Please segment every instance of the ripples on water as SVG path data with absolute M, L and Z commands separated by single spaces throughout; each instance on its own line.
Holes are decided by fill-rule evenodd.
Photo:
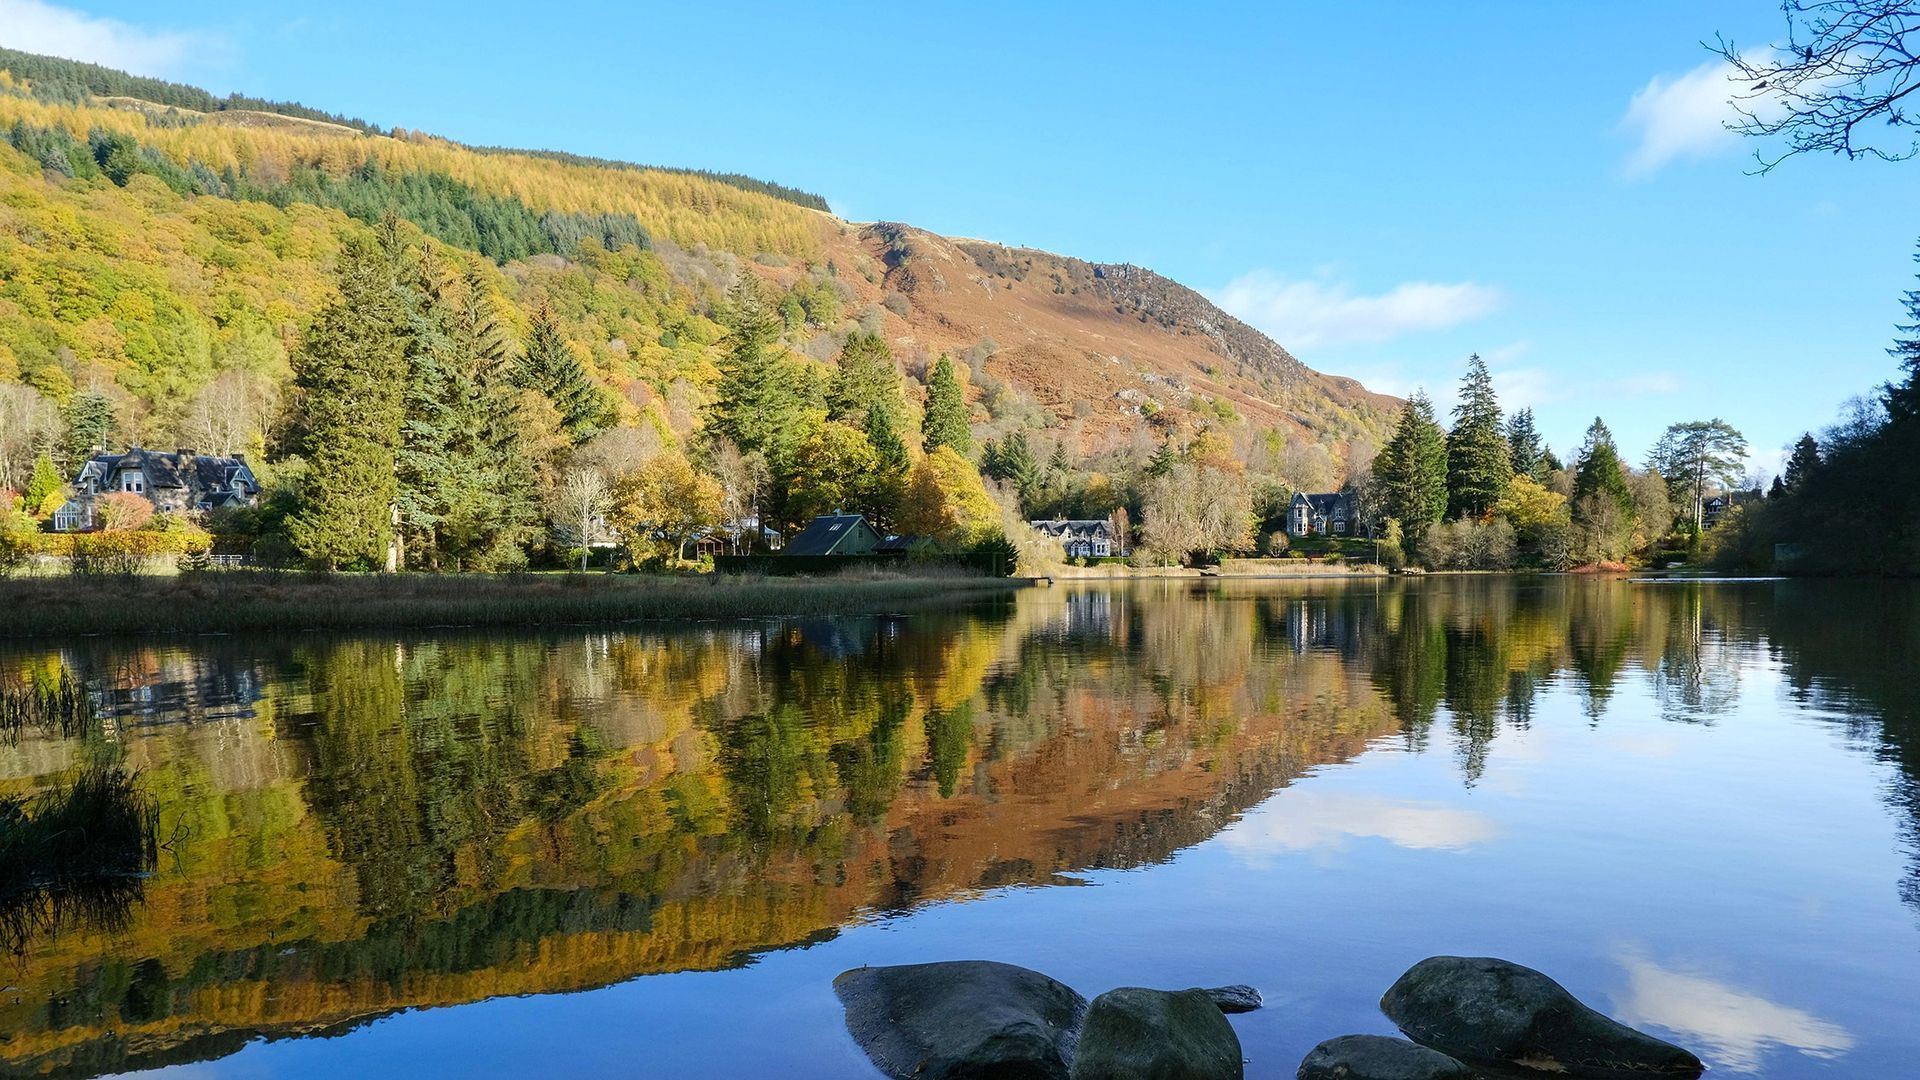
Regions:
M 1338 1033 L 1389 1030 L 1373 1004 L 1400 970 L 1432 952 L 1497 953 L 1544 969 L 1613 1014 L 1692 1046 L 1724 1074 L 1901 1076 L 1920 1055 L 1916 827 L 1920 819 L 1920 601 L 1904 586 L 1785 582 L 1659 584 L 1471 578 L 1360 584 L 1158 582 L 1045 590 L 950 614 L 539 634 L 106 643 L 11 649 L 0 657 L 0 688 L 18 694 L 78 682 L 93 716 L 0 730 L 0 797 L 24 798 L 102 770 L 126 770 L 158 814 L 158 859 L 131 898 L 92 918 L 83 880 L 66 881 L 67 916 L 23 923 L 0 967 L 0 1072 L 83 1076 L 176 1064 L 200 1074 L 865 1076 L 827 984 L 849 965 L 978 956 L 1039 966 L 1090 994 L 1116 984 L 1256 983 L 1271 1007 L 1236 1019 L 1253 1076 L 1288 1076 L 1308 1046 Z

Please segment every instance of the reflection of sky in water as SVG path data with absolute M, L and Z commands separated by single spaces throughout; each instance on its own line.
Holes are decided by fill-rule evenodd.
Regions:
M 1855 1039 L 1846 1029 L 1805 1012 L 1729 986 L 1709 978 L 1666 968 L 1636 953 L 1629 952 L 1620 959 L 1629 977 L 1628 991 L 1615 1007 L 1615 1017 L 1625 1023 L 1661 1027 L 1681 1038 L 1714 1068 L 1756 1074 L 1773 1051 L 1784 1048 L 1818 1059 L 1838 1059 L 1854 1047 Z
M 1220 843 L 1252 864 L 1267 865 L 1274 854 L 1344 848 L 1350 840 L 1365 838 L 1379 839 L 1405 849 L 1463 849 L 1493 838 L 1499 830 L 1495 822 L 1480 813 L 1434 803 L 1406 801 L 1382 795 L 1327 792 L 1302 787 L 1285 790 L 1221 834 Z

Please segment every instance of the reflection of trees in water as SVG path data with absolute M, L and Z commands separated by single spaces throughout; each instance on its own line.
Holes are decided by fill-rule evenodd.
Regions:
M 1909 851 L 1916 854 L 1900 890 L 1908 904 L 1920 909 L 1920 585 L 1908 582 L 1784 582 L 1776 586 L 1764 626 L 1766 638 L 1785 667 L 1785 677 L 1797 700 L 1814 706 L 1895 769 L 1888 800 L 1901 815 Z

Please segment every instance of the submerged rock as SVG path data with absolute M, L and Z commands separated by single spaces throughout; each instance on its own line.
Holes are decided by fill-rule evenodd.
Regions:
M 1476 1074 L 1473 1069 L 1449 1056 L 1402 1039 L 1373 1035 L 1347 1035 L 1323 1042 L 1310 1051 L 1298 1070 L 1297 1080 L 1474 1080 Z
M 1473 1065 L 1500 1066 L 1537 1073 L 1590 1078 L 1658 1077 L 1698 1077 L 1704 1068 L 1698 1058 L 1684 1049 L 1625 1026 L 1590 1008 L 1545 974 L 1498 958 L 1439 957 L 1425 959 L 1401 976 L 1382 999 L 1381 1008 L 1410 1039 Z
M 1168 991 L 1123 986 L 1098 996 L 1088 1007 L 1070 1072 L 1073 1080 L 1242 1080 L 1243 1068 L 1240 1044 L 1220 1006 L 1203 990 Z
M 1242 984 L 1224 986 L 1204 989 L 1203 991 L 1223 1013 L 1233 1014 L 1254 1011 L 1262 1008 L 1263 1000 L 1259 991 L 1254 987 Z
M 984 960 L 851 969 L 834 979 L 834 988 L 844 1006 L 847 1029 L 880 1071 L 897 1080 L 1066 1080 L 1076 1032 L 1087 1009 L 1087 1000 L 1070 988 L 1036 971 Z

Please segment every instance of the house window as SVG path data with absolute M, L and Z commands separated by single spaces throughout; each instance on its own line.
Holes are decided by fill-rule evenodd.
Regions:
M 79 528 L 79 519 L 76 513 L 68 511 L 59 511 L 54 514 L 54 528 L 58 531 L 71 531 Z
M 130 473 L 122 475 L 122 483 L 121 490 L 126 492 L 139 493 L 144 493 L 144 477 L 137 474 Z

